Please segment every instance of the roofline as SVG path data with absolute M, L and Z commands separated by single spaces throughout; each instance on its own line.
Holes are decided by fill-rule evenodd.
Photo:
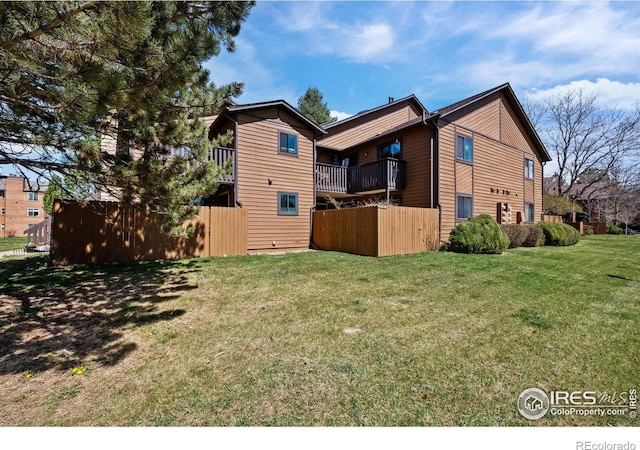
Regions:
M 428 111 L 420 101 L 413 93 L 407 96 L 397 100 L 395 100 L 371 109 L 363 111 L 357 114 L 341 120 L 339 121 L 329 123 L 324 125 L 325 129 L 329 129 L 334 127 L 365 116 L 372 113 L 376 112 L 391 106 L 404 102 L 408 100 L 412 100 L 416 102 L 420 108 L 428 115 Z
M 489 96 L 502 91 L 508 93 L 510 102 L 515 105 L 516 113 L 523 123 L 528 133 L 533 137 L 534 143 L 540 152 L 544 161 L 547 162 L 552 160 L 543 143 L 512 88 L 509 82 L 503 84 L 476 95 L 452 104 L 458 106 L 444 113 L 440 113 L 440 109 L 446 109 L 447 107 L 440 108 L 432 113 L 432 118 L 445 117 L 464 108 L 488 97 Z
M 307 124 L 314 130 L 323 135 L 327 133 L 323 128 L 312 121 L 294 107 L 284 100 L 280 99 L 271 101 L 237 105 L 226 105 L 223 109 L 229 112 L 241 112 L 272 107 L 282 107 Z M 211 125 L 212 128 L 224 115 L 221 111 L 216 120 Z

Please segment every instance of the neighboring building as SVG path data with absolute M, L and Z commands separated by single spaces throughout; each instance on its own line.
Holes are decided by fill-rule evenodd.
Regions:
M 0 237 L 23 236 L 26 229 L 31 226 L 39 223 L 46 219 L 47 215 L 43 209 L 43 197 L 48 185 L 39 184 L 20 176 L 12 175 L 2 175 L 0 178 Z
M 232 149 L 212 151 L 212 158 L 222 164 L 234 156 L 236 163 L 233 176 L 225 180 L 216 194 L 209 199 L 209 204 L 246 207 L 249 213 L 249 251 L 281 250 L 308 247 L 312 209 L 330 209 L 335 202 L 349 205 L 384 200 L 404 206 L 440 209 L 441 239 L 445 241 L 456 224 L 473 216 L 485 213 L 509 223 L 536 222 L 542 218 L 543 164 L 550 158 L 510 86 L 505 84 L 431 113 L 412 95 L 360 113 L 344 120 L 317 127 L 283 100 L 249 105 L 226 106 L 211 126 L 210 136 L 231 129 L 236 131 Z

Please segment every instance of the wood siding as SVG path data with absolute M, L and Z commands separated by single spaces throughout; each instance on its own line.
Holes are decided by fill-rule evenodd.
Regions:
M 239 208 L 201 207 L 197 217 L 184 225 L 185 229 L 191 226 L 195 227 L 195 233 L 187 239 L 176 238 L 162 231 L 154 215 L 146 213 L 136 208 L 115 202 L 64 202 L 57 201 L 54 205 L 52 260 L 54 264 L 99 263 L 218 256 L 245 255 L 247 251 L 247 210 Z
M 440 158 L 440 170 L 439 199 L 442 210 L 442 239 L 446 241 L 450 232 L 455 226 L 456 193 L 467 193 L 473 195 L 473 215 L 487 214 L 496 217 L 496 204 L 500 202 L 511 204 L 514 224 L 519 212 L 524 218 L 524 203 L 534 203 L 534 214 L 537 222 L 541 218 L 542 210 L 542 163 L 524 129 L 502 95 L 496 94 L 480 102 L 480 106 L 457 112 L 448 118 L 451 122 L 441 122 L 439 154 Z M 473 141 L 473 163 L 470 165 L 456 161 L 455 154 L 456 135 L 459 133 L 471 137 Z M 524 174 L 524 159 L 534 160 L 534 180 L 525 179 Z
M 368 207 L 321 211 L 314 212 L 313 242 L 319 249 L 345 252 L 368 256 L 389 256 L 399 254 L 410 254 L 433 250 L 439 248 L 438 209 L 372 206 Z
M 345 149 L 372 138 L 384 132 L 406 123 L 417 118 L 422 117 L 422 111 L 413 102 L 407 101 L 380 110 L 364 116 L 361 118 L 355 118 L 343 126 L 339 125 L 327 128 L 328 135 L 321 140 L 319 144 L 338 149 Z
M 313 132 L 304 124 L 280 108 L 275 107 L 238 115 L 237 147 L 237 199 L 248 211 L 248 249 L 252 252 L 279 250 L 305 249 L 309 248 L 310 232 L 310 211 L 314 203 L 314 189 Z M 298 216 L 286 216 L 278 215 L 278 192 L 298 193 Z M 298 155 L 279 154 L 279 135 L 280 131 L 298 134 Z

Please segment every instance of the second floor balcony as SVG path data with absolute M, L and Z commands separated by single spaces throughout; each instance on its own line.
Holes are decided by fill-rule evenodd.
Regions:
M 316 191 L 349 194 L 357 194 L 385 190 L 393 190 L 404 189 L 405 171 L 406 162 L 392 158 L 385 158 L 374 162 L 350 167 L 338 166 L 320 163 L 316 163 Z
M 235 150 L 229 148 L 217 147 L 210 150 L 208 161 L 216 161 L 216 164 L 226 170 L 226 173 L 220 178 L 219 182 L 222 184 L 233 184 L 235 181 L 235 175 L 234 165 L 236 164 L 235 157 Z

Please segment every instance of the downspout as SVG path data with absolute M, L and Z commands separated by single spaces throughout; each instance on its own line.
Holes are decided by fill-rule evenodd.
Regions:
M 317 148 L 316 146 L 317 138 L 314 134 L 313 147 L 313 205 L 310 209 L 310 217 L 309 215 L 310 225 L 309 248 L 314 249 L 318 249 L 317 245 L 313 241 L 313 229 L 314 225 L 313 218 L 313 214 L 317 207 L 316 198 L 317 191 L 316 181 L 317 177 L 316 173 L 317 153 Z
M 432 186 L 432 207 L 435 204 L 439 212 L 439 235 L 441 238 L 442 232 L 442 211 L 439 199 L 439 187 L 440 189 L 439 180 L 439 135 L 438 116 L 431 117 L 432 133 L 432 159 L 431 164 Z
M 544 169 L 547 161 L 542 161 L 542 172 L 541 177 L 542 183 L 541 181 L 542 200 L 541 211 L 540 220 L 542 221 L 544 218 Z
M 239 143 L 238 134 L 238 125 L 239 115 L 236 111 L 234 122 L 234 166 L 233 170 L 234 182 L 234 206 L 238 206 L 241 208 L 243 207 L 242 203 L 238 199 L 238 176 L 237 178 L 238 170 L 238 141 Z

